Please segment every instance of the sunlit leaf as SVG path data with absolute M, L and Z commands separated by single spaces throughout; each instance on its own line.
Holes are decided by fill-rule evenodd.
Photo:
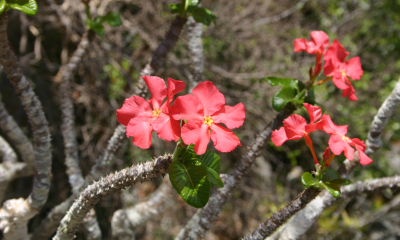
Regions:
M 28 15 L 36 15 L 38 8 L 37 4 L 35 0 L 7 0 L 6 5 L 12 9 L 18 10 L 23 12 Z

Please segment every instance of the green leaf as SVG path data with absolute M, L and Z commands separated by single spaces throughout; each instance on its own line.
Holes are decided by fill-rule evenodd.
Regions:
M 12 9 L 18 10 L 23 12 L 28 15 L 36 15 L 38 8 L 37 4 L 35 0 L 7 0 L 6 5 Z
M 6 5 L 6 1 L 4 0 L 0 0 L 0 16 L 5 9 Z
M 193 17 L 196 22 L 202 23 L 206 25 L 210 25 L 212 21 L 215 25 L 216 23 L 216 18 L 209 9 L 201 7 L 193 6 L 189 6 L 187 10 L 187 12 L 192 14 Z
M 220 188 L 223 188 L 224 186 L 224 184 L 221 178 L 220 179 L 219 173 L 215 171 L 211 168 L 208 167 L 207 169 L 209 174 L 209 179 L 211 184 L 216 186 Z
M 114 27 L 122 25 L 122 22 L 120 16 L 117 12 L 109 12 L 102 18 L 104 19 L 103 21 L 107 22 L 109 25 Z
M 302 184 L 306 187 L 308 187 L 313 186 L 318 184 L 318 183 L 314 178 L 310 172 L 306 172 L 302 174 L 301 179 Z
M 322 180 L 324 182 L 331 182 L 332 180 L 341 179 L 341 177 L 339 173 L 335 170 L 330 168 L 328 168 L 324 170 Z
M 296 88 L 297 90 L 298 86 L 298 80 L 291 78 L 284 78 L 270 77 L 266 77 L 268 78 L 264 78 L 260 79 L 260 82 L 267 82 L 272 86 L 290 87 Z
M 341 194 L 340 187 L 339 185 L 332 183 L 319 183 L 319 186 L 326 189 L 329 193 L 330 192 L 333 197 L 338 198 L 340 195 Z
M 183 200 L 193 207 L 200 208 L 204 207 L 207 203 L 210 195 L 211 184 L 210 184 L 208 172 L 206 167 L 201 165 L 198 161 L 186 161 L 183 163 L 179 161 L 175 161 L 170 165 L 169 172 L 169 176 L 171 183 L 176 190 L 181 196 Z
M 314 88 L 310 88 L 312 89 L 308 90 L 307 94 L 304 99 L 304 102 L 314 105 L 316 103 L 315 99 Z
M 296 96 L 296 92 L 294 88 L 290 87 L 283 87 L 277 91 L 274 95 L 272 101 L 272 105 L 275 110 L 279 112 L 280 111 L 281 111 L 284 106 L 289 102 L 293 100 Z
M 194 151 L 194 146 L 192 143 L 191 145 L 187 147 L 186 151 L 182 153 L 182 159 L 185 164 L 189 161 L 196 161 L 201 165 L 206 167 L 209 174 L 209 179 L 211 184 L 217 186 L 217 187 L 222 188 L 224 185 L 219 175 L 220 171 L 220 158 L 218 154 L 214 153 L 207 149 L 206 153 L 202 155 L 197 155 Z
M 205 166 L 212 169 L 219 174 L 220 172 L 220 158 L 218 154 L 214 153 L 207 149 L 206 153 L 202 155 L 199 156 L 199 159 L 203 162 Z
M 202 1 L 200 0 L 189 0 L 189 4 L 188 2 L 189 6 L 196 6 Z
M 343 185 L 348 185 L 352 182 L 350 180 L 344 179 L 337 179 L 330 181 L 330 183 L 340 185 L 338 186 Z

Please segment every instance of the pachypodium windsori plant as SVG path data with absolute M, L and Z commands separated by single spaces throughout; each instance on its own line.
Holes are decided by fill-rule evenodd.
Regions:
M 143 97 L 135 96 L 126 99 L 121 109 L 117 109 L 117 118 L 120 123 L 126 126 L 126 135 L 132 138 L 133 143 L 140 148 L 146 149 L 151 146 L 151 134 L 154 130 L 160 138 L 167 141 L 176 141 L 177 145 L 169 172 L 171 183 L 186 202 L 195 207 L 203 207 L 208 201 L 211 185 L 223 187 L 223 183 L 219 175 L 220 159 L 218 155 L 207 150 L 208 143 L 212 140 L 216 149 L 222 152 L 229 152 L 241 145 L 239 139 L 230 129 L 242 126 L 245 118 L 245 110 L 244 105 L 240 103 L 233 107 L 225 105 L 225 98 L 210 81 L 199 83 L 193 90 L 193 95 L 189 94 L 178 97 L 173 103 L 173 97 L 184 89 L 184 82 L 168 78 L 168 90 L 163 79 L 153 76 L 142 76 L 152 95 L 148 102 Z M 223 127 L 221 123 L 226 125 L 229 129 Z

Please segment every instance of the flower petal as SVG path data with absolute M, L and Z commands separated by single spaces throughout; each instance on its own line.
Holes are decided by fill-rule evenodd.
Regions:
M 153 130 L 152 125 L 151 127 L 150 123 L 152 119 L 151 117 L 145 117 L 141 116 L 141 117 L 134 118 L 130 120 L 128 124 L 126 129 L 126 133 L 127 137 L 133 136 L 132 140 L 135 145 L 143 149 L 148 149 L 151 145 L 151 134 Z
M 350 77 L 353 80 L 359 80 L 362 76 L 364 71 L 362 69 L 361 64 L 360 57 L 354 57 L 345 62 L 346 66 L 346 75 Z
M 245 109 L 244 104 L 240 103 L 233 107 L 226 105 L 218 112 L 215 113 L 212 117 L 213 121 L 216 123 L 223 123 L 230 129 L 237 128 L 243 125 L 243 124 L 245 117 Z
M 183 142 L 188 145 L 193 144 L 194 144 L 194 150 L 196 154 L 201 155 L 205 153 L 207 149 L 207 146 L 210 140 L 210 130 L 208 125 L 207 124 L 203 124 L 202 121 L 193 121 L 186 123 L 182 128 L 182 134 L 181 134 Z
M 161 113 L 158 118 L 154 119 L 151 123 L 151 125 L 155 131 L 156 131 L 158 136 L 162 139 L 169 141 L 175 140 L 175 141 L 179 140 L 181 127 L 179 121 L 177 120 L 172 119 L 169 114 Z
M 271 137 L 272 142 L 277 146 L 280 146 L 289 139 L 287 137 L 286 134 L 285 129 L 286 128 L 282 127 L 278 130 L 276 130 L 272 132 Z
M 322 53 L 325 48 L 329 45 L 329 38 L 327 34 L 325 32 L 321 31 L 312 31 L 310 34 L 310 38 L 312 42 L 314 42 L 316 46 L 319 50 Z
M 306 120 L 301 116 L 296 114 L 293 114 L 283 121 L 283 122 L 287 137 L 291 140 L 296 140 L 302 138 L 305 133 Z
M 125 100 L 123 105 L 120 110 L 119 108 L 116 113 L 118 122 L 126 126 L 128 125 L 129 121 L 133 118 L 140 116 L 151 116 L 152 114 L 152 110 L 149 104 L 144 98 L 137 96 L 133 96 Z
M 193 95 L 189 94 L 186 95 L 182 96 L 181 96 L 176 99 L 172 107 L 171 108 L 171 114 L 173 118 L 177 120 L 181 119 L 185 119 L 189 121 L 194 120 L 204 121 L 204 115 L 203 106 L 197 97 Z
M 319 120 L 321 120 L 320 119 L 322 115 L 322 111 L 320 107 L 311 105 L 312 104 L 304 103 L 303 104 L 307 111 L 309 115 L 310 119 L 310 123 L 313 123 Z
M 219 151 L 222 152 L 230 152 L 234 150 L 238 145 L 241 146 L 241 144 L 239 138 L 230 130 L 223 127 L 218 124 L 212 124 L 211 127 L 212 131 L 211 134 L 211 138 L 214 143 L 215 148 Z
M 327 76 L 333 76 L 338 68 L 337 66 L 338 62 L 336 61 L 334 61 L 330 58 L 325 60 L 324 71 L 324 75 Z
M 294 52 L 306 51 L 307 47 L 306 42 L 308 41 L 304 38 L 300 39 L 295 39 L 294 44 Z
M 321 121 L 318 125 L 318 128 L 323 131 L 331 135 L 335 135 L 339 134 L 340 135 L 344 135 L 347 133 L 347 129 L 348 125 L 344 125 L 340 126 L 334 124 L 331 119 L 329 115 L 324 114 Z M 334 155 L 340 155 L 338 154 L 334 153 L 336 154 Z
M 349 79 L 346 78 L 346 83 L 347 81 L 348 86 L 347 88 L 343 90 L 342 95 L 344 97 L 350 98 L 348 99 L 352 101 L 357 101 L 358 99 L 355 94 L 355 90 L 351 83 Z
M 342 139 L 342 137 L 338 135 L 332 135 L 330 138 L 328 143 L 331 150 L 335 155 L 340 155 L 344 150 L 344 155 L 348 158 L 346 159 L 352 160 L 354 157 L 354 150 L 349 144 L 346 140 Z
M 328 59 L 332 59 L 337 61 L 344 62 L 345 59 L 349 53 L 350 52 L 345 51 L 344 47 L 341 45 L 337 39 L 335 39 L 332 44 L 330 47 L 329 45 L 329 47 L 324 55 L 324 60 L 326 63 Z
M 360 148 L 359 150 L 356 146 L 356 148 L 358 151 L 359 158 L 360 164 L 365 165 L 367 165 L 373 162 L 373 160 L 366 155 Z
M 192 91 L 193 94 L 198 97 L 204 108 L 204 116 L 210 116 L 212 115 L 223 108 L 225 104 L 225 98 L 213 84 L 211 81 L 206 81 L 198 84 Z
M 148 87 L 152 96 L 149 100 L 149 102 L 152 106 L 154 110 L 160 108 L 163 101 L 167 95 L 167 90 L 166 85 L 163 79 L 160 78 L 155 76 L 142 76 Z
M 346 78 L 348 77 L 341 75 L 343 74 L 339 71 L 335 71 L 334 76 L 333 74 L 333 79 L 332 79 L 334 84 L 335 84 L 336 87 L 342 90 L 348 89 L 349 87 L 346 83 Z
M 173 96 L 178 93 L 182 91 L 185 87 L 185 85 L 183 81 L 176 80 L 169 78 L 168 79 L 168 96 L 167 101 L 168 107 L 173 100 Z

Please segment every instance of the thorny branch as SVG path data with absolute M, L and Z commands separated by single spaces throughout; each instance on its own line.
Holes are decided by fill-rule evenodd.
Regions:
M 56 235 L 53 239 L 58 240 L 73 239 L 77 229 L 87 214 L 99 200 L 111 194 L 112 193 L 133 185 L 138 182 L 148 181 L 150 179 L 162 176 L 168 172 L 172 160 L 170 154 L 167 154 L 156 158 L 151 161 L 136 165 L 122 170 L 114 174 L 111 174 L 90 185 L 83 191 L 64 217 L 61 222 Z
M 261 150 L 266 142 L 270 139 L 272 130 L 279 128 L 281 126 L 284 119 L 294 112 L 295 108 L 294 104 L 288 103 L 276 117 L 262 132 L 258 134 L 254 141 L 249 145 L 246 154 L 244 154 L 232 173 L 229 174 L 226 180 L 224 188 L 218 190 L 218 192 L 212 197 L 204 208 L 198 210 L 195 215 L 191 218 L 175 239 L 201 239 L 205 233 L 211 226 L 217 216 L 233 193 L 233 189 L 237 188 L 243 177 L 246 176 L 255 159 L 259 156 Z
M 191 92 L 196 85 L 200 82 L 204 81 L 204 73 L 203 75 L 204 67 L 203 47 L 202 38 L 202 23 L 198 23 L 192 18 L 194 17 L 189 17 L 187 23 L 188 33 L 189 39 L 188 46 L 191 63 L 190 65 L 192 74 L 189 78 L 189 92 Z
M 33 138 L 35 154 L 35 165 L 36 175 L 35 173 L 32 192 L 26 200 L 21 199 L 14 199 L 6 201 L 0 211 L 0 227 L 3 231 L 5 239 L 23 239 L 27 233 L 27 221 L 31 218 L 36 215 L 46 202 L 50 188 L 51 168 L 51 147 L 50 140 L 51 138 L 47 122 L 40 102 L 33 90 L 29 82 L 23 75 L 22 70 L 19 65 L 17 58 L 9 45 L 7 32 L 8 18 L 8 14 L 0 14 L 0 60 L 4 68 L 4 71 L 10 80 L 18 95 L 26 112 L 33 131 Z

